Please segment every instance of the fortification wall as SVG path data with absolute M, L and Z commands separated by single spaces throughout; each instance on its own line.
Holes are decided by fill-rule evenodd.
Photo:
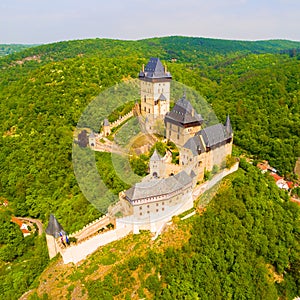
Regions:
M 106 227 L 109 223 L 111 223 L 115 225 L 114 222 L 114 220 L 110 217 L 105 215 L 98 219 L 86 225 L 80 230 L 70 235 L 72 237 L 74 237 L 79 241 L 86 238 L 91 235 L 95 233 L 102 228 Z
M 96 251 L 99 247 L 120 239 L 124 237 L 129 234 L 132 230 L 130 226 L 128 227 L 124 227 L 113 230 L 108 231 L 94 236 L 77 245 L 71 246 L 61 250 L 60 252 L 63 258 L 64 264 L 71 263 L 77 263 L 84 259 L 89 255 Z
M 133 116 L 133 111 L 130 111 L 130 112 L 123 116 L 119 119 L 110 124 L 110 129 L 111 129 L 118 126 L 123 122 L 127 120 Z
M 196 187 L 193 192 L 193 199 L 194 201 L 202 194 L 206 191 L 213 187 L 213 186 L 219 182 L 225 177 L 230 174 L 238 170 L 239 166 L 239 162 L 237 162 L 229 169 L 226 168 L 215 175 L 214 175 L 212 179 Z

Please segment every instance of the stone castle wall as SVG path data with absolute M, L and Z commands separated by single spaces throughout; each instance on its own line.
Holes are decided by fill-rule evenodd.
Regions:
M 102 228 L 106 227 L 109 223 L 111 223 L 115 225 L 114 223 L 115 223 L 114 219 L 110 217 L 105 215 L 98 219 L 86 225 L 80 230 L 74 233 L 70 234 L 70 237 L 75 237 L 78 241 L 79 242 L 84 239 L 95 233 Z
M 79 244 L 65 248 L 60 251 L 62 257 L 65 264 L 70 263 L 77 263 L 84 259 L 89 255 L 96 251 L 99 247 L 120 239 L 128 235 L 132 231 L 130 227 L 125 227 L 116 229 L 105 232 L 94 236 L 90 238 Z
M 111 129 L 118 126 L 122 123 L 124 122 L 133 116 L 133 111 L 130 111 L 130 112 L 123 116 L 119 119 L 110 124 L 110 129 Z

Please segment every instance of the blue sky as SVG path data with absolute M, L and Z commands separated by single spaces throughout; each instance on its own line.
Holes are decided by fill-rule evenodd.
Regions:
M 0 0 L 0 43 L 48 43 L 57 41 L 100 37 L 126 39 L 139 39 L 158 36 L 180 35 L 243 40 L 279 39 L 287 39 L 300 41 L 300 0 L 187 0 L 110 0 L 106 1 L 98 0 Z

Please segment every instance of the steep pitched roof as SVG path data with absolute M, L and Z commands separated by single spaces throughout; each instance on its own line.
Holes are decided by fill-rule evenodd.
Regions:
M 161 93 L 158 99 L 158 100 L 165 101 L 168 99 Z
M 193 156 L 197 156 L 199 153 L 200 152 L 202 153 L 206 151 L 205 147 L 202 142 L 199 136 L 200 135 L 195 135 L 197 136 L 192 137 L 185 143 L 183 147 L 192 151 Z
M 225 125 L 225 129 L 229 137 L 230 136 L 231 136 L 233 132 L 230 119 L 229 115 L 227 115 L 226 121 L 224 127 Z
M 186 99 L 185 95 L 180 99 L 178 100 L 172 110 L 166 114 L 165 118 L 165 122 L 169 122 L 181 126 L 194 123 L 201 125 L 203 121 L 203 119 L 201 115 L 196 113 L 190 102 Z
M 219 123 L 205 128 L 200 131 L 197 135 L 201 135 L 206 146 L 207 147 L 212 147 L 218 144 L 223 142 L 228 139 L 228 136 L 223 125 L 224 124 Z
M 170 73 L 169 72 L 165 72 L 165 69 L 159 58 L 151 57 L 144 70 L 140 71 L 139 76 L 139 78 L 145 78 L 143 77 L 152 78 L 167 78 L 171 79 L 172 78 Z
M 160 161 L 161 160 L 161 156 L 159 154 L 156 149 L 155 149 L 150 159 L 150 161 Z
M 46 229 L 46 234 L 54 236 L 55 238 L 59 237 L 60 234 L 59 233 L 65 234 L 66 233 L 61 225 L 57 220 L 53 214 L 50 214 L 49 221 L 48 225 Z
M 192 179 L 185 171 L 181 171 L 181 172 L 173 176 L 171 176 L 165 179 L 152 180 L 152 181 L 136 183 L 136 184 L 125 192 L 126 197 L 130 201 L 162 195 L 169 194 L 178 190 L 186 186 L 187 185 L 192 183 Z

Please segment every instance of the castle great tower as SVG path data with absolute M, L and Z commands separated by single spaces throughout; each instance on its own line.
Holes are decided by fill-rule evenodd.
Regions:
M 148 118 L 148 121 L 154 124 L 154 121 L 158 118 L 163 119 L 166 114 L 170 109 L 170 83 L 172 78 L 171 73 L 167 71 L 167 67 L 163 65 L 159 59 L 152 57 L 144 68 L 143 64 L 143 67 L 139 74 L 140 83 L 141 103 L 141 111 L 142 115 Z

